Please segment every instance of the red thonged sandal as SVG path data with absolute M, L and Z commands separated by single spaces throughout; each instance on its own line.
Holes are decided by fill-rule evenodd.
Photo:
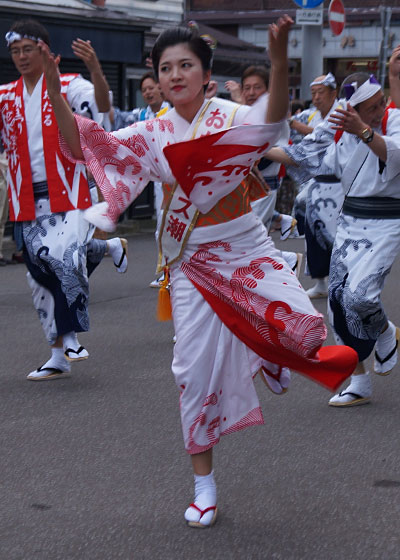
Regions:
M 190 521 L 186 519 L 188 526 L 196 528 L 206 528 L 210 527 L 215 523 L 217 516 L 217 506 L 212 506 L 208 507 L 203 510 L 200 509 L 195 503 L 191 503 L 188 508 L 188 509 L 192 508 L 196 510 L 200 513 L 200 516 L 199 521 Z M 214 511 L 213 517 L 212 518 L 209 524 L 200 523 L 202 518 L 208 511 Z

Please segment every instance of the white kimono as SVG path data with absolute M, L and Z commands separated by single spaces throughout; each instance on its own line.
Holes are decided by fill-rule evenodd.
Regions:
M 338 347 L 319 349 L 327 334 L 322 315 L 315 310 L 294 274 L 279 255 L 260 220 L 251 211 L 224 223 L 194 228 L 180 258 L 171 266 L 171 290 L 173 319 L 177 339 L 172 367 L 180 393 L 180 407 L 185 446 L 188 452 L 193 454 L 205 451 L 217 443 L 221 436 L 252 425 L 264 422 L 252 379 L 262 365 L 272 374 L 279 376 L 283 366 L 297 369 L 333 390 L 351 373 L 356 362 L 355 353 L 348 349 L 336 351 Z M 127 204 L 138 195 L 150 179 L 170 183 L 175 182 L 163 150 L 167 145 L 191 138 L 198 124 L 198 116 L 189 124 L 173 109 L 161 118 L 136 124 L 109 135 L 84 119 L 77 118 L 83 154 L 109 206 L 105 219 L 115 219 Z M 213 155 L 197 152 L 197 139 L 185 144 L 193 148 L 193 162 L 203 170 L 208 195 L 216 190 L 214 181 L 207 181 L 207 165 L 213 166 Z M 232 124 L 259 122 L 265 114 L 259 115 L 259 107 L 238 107 Z M 211 133 L 219 132 L 222 125 L 216 109 L 204 122 Z M 265 138 L 274 143 L 280 123 L 265 126 Z M 221 163 L 227 174 L 232 166 L 232 158 Z M 215 135 L 207 136 L 211 143 Z

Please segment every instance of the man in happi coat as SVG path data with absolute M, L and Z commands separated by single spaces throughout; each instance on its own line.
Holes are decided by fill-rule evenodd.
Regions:
M 124 248 L 118 238 L 109 241 L 91 240 L 94 229 L 83 217 L 83 210 L 90 207 L 96 195 L 96 186 L 90 187 L 84 165 L 68 162 L 59 149 L 57 124 L 47 92 L 41 55 L 37 44 L 40 39 L 49 45 L 49 36 L 46 29 L 36 20 L 18 20 L 6 35 L 7 45 L 12 59 L 21 77 L 16 81 L 0 86 L 0 129 L 8 160 L 8 194 L 11 220 L 16 222 L 22 234 L 24 257 L 28 270 L 28 281 L 32 289 L 34 303 L 51 349 L 51 359 L 29 373 L 28 379 L 35 380 L 54 379 L 69 374 L 72 362 L 86 359 L 89 354 L 79 343 L 76 333 L 89 330 L 88 303 L 88 275 L 101 260 L 108 248 L 116 263 L 125 266 Z M 84 115 L 101 123 L 102 118 L 95 101 L 96 92 L 92 84 L 77 74 L 61 74 L 61 93 L 74 112 Z M 78 43 L 76 47 L 84 60 L 83 49 L 92 48 Z M 102 76 L 96 76 L 96 80 L 102 81 Z

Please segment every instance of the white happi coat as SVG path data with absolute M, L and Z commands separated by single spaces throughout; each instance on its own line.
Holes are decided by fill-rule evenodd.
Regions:
M 349 158 L 348 162 L 340 169 L 343 189 L 346 196 L 359 197 L 376 196 L 400 198 L 400 109 L 388 109 L 389 113 L 387 123 L 386 132 L 383 138 L 385 142 L 387 150 L 387 159 L 383 171 L 379 171 L 379 158 L 373 152 L 368 145 L 360 141 L 355 151 L 348 154 Z M 339 145 L 336 150 L 342 150 Z M 378 130 L 379 133 L 382 134 L 382 130 Z

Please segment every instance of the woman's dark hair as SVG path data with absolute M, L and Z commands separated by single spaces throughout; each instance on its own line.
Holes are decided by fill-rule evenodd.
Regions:
M 341 86 L 339 94 L 339 98 L 346 98 L 346 93 L 345 86 L 354 82 L 356 82 L 358 87 L 359 87 L 364 83 L 369 80 L 370 74 L 366 72 L 355 72 L 344 79 Z M 354 105 L 354 109 L 358 111 L 359 104 L 355 106 Z
M 174 27 L 166 30 L 159 35 L 153 47 L 151 55 L 153 64 L 153 68 L 155 75 L 158 81 L 158 69 L 161 56 L 165 49 L 182 43 L 187 44 L 188 48 L 200 59 L 203 70 L 207 71 L 211 69 L 213 51 L 208 44 L 199 34 L 197 30 L 181 27 Z
M 267 90 L 268 89 L 269 81 L 269 75 L 266 67 L 259 65 L 253 65 L 246 68 L 241 77 L 241 82 L 242 88 L 245 79 L 251 76 L 259 76 L 264 83 Z
M 33 37 L 38 39 L 42 39 L 50 47 L 50 37 L 48 32 L 42 24 L 36 20 L 32 19 L 22 19 L 14 22 L 11 27 L 9 31 L 13 31 L 20 34 L 22 36 L 27 35 L 25 36 Z

